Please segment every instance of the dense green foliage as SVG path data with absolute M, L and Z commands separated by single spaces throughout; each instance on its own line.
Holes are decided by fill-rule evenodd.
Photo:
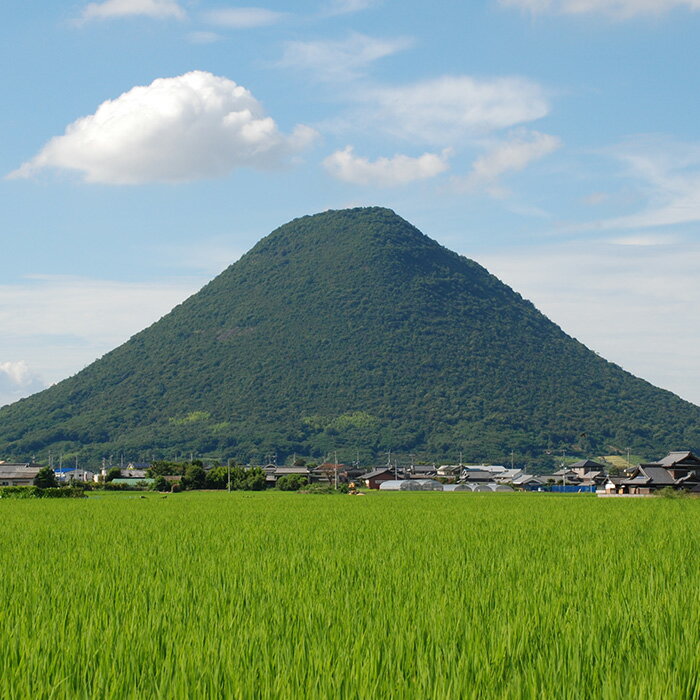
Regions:
M 52 488 L 58 488 L 59 484 L 54 471 L 52 468 L 47 466 L 40 469 L 33 480 L 33 485 L 41 489 Z
M 364 497 L 320 497 L 274 493 L 186 493 L 173 496 L 106 494 L 75 501 L 0 501 L 0 518 L 11 535 L 0 549 L 0 596 L 4 602 L 0 623 L 0 673 L 3 699 L 126 698 L 527 698 L 687 699 L 700 697 L 700 657 L 696 648 L 700 621 L 700 500 L 606 499 L 528 494 L 375 493 Z
M 50 486 L 46 487 L 32 486 L 5 486 L 0 488 L 0 498 L 21 499 L 52 498 L 83 498 L 85 495 L 84 489 L 78 486 L 62 487 L 54 487 Z
M 430 459 L 456 458 L 461 450 L 466 460 L 505 461 L 513 450 L 517 458 L 537 462 L 547 453 L 614 454 L 627 448 L 653 458 L 673 449 L 700 447 L 700 408 L 634 377 L 588 350 L 476 263 L 444 248 L 387 209 L 372 208 L 329 212 L 295 220 L 264 238 L 246 255 L 167 316 L 71 378 L 0 411 L 0 454 L 8 457 L 73 451 L 92 458 L 120 451 L 135 459 L 175 458 L 189 452 L 259 463 L 269 454 L 322 457 L 335 449 L 342 461 L 372 458 L 388 450 Z

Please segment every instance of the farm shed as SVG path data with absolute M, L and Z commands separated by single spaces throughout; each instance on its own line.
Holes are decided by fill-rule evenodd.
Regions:
M 36 476 L 41 468 L 40 465 L 29 463 L 12 463 L 0 462 L 0 486 L 10 486 L 31 485 Z
M 360 478 L 367 488 L 374 489 L 379 489 L 381 483 L 388 481 L 395 480 L 395 476 L 393 470 L 388 468 L 380 468 L 362 475 Z

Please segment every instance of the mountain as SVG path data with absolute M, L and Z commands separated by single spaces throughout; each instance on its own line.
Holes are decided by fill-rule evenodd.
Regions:
M 296 219 L 276 230 L 202 289 L 156 323 L 72 377 L 40 393 L 0 409 L 0 453 L 4 458 L 77 452 L 90 458 L 124 453 L 126 460 L 194 453 L 259 460 L 272 453 L 323 456 L 337 449 L 339 460 L 374 457 L 388 450 L 428 458 L 503 461 L 514 451 L 518 458 L 535 463 L 560 450 L 589 454 L 627 450 L 653 457 L 672 449 L 700 447 L 700 409 L 602 359 L 551 322 L 531 304 L 476 263 L 440 246 L 388 209 L 366 208 L 328 212 Z

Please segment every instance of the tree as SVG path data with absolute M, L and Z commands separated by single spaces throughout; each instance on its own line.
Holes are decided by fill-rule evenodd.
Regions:
M 105 478 L 105 482 L 110 482 L 117 478 L 121 478 L 121 469 L 118 467 L 111 467 L 107 472 Z
M 283 491 L 296 491 L 308 484 L 308 480 L 306 476 L 299 474 L 292 474 L 288 475 L 282 476 L 276 481 L 276 488 Z
M 163 475 L 159 475 L 155 477 L 154 482 L 152 486 L 153 490 L 160 492 L 167 492 L 171 491 L 171 484 Z
M 201 464 L 192 463 L 192 464 L 186 467 L 184 476 L 182 478 L 181 483 L 185 488 L 194 489 L 201 489 L 205 487 L 206 481 L 206 473 Z
M 33 484 L 39 488 L 54 488 L 59 486 L 53 469 L 47 466 L 40 469 L 39 471 L 33 480 Z

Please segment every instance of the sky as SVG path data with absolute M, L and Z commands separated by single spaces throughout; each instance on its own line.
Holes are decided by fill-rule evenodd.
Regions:
M 2 8 L 0 62 L 3 88 L 0 161 L 0 405 L 15 401 L 75 373 L 168 312 L 277 227 L 298 216 L 353 206 L 388 206 L 438 242 L 478 262 L 531 301 L 569 334 L 630 372 L 699 405 L 700 283 L 700 73 L 700 0 L 443 0 L 304 0 L 245 5 L 216 0 L 29 0 Z

